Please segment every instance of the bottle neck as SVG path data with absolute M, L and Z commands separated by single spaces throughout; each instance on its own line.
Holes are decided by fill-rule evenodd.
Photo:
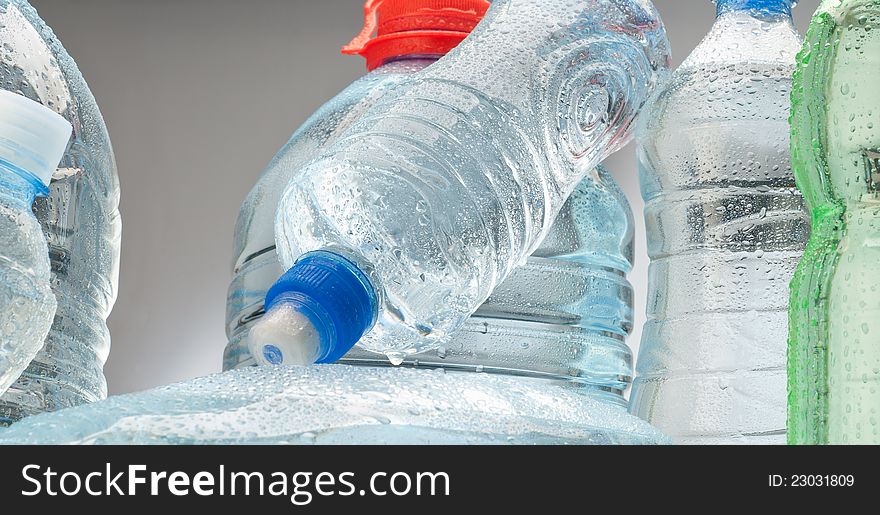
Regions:
M 409 54 L 390 57 L 379 67 L 372 72 L 387 73 L 416 73 L 424 69 L 433 64 L 443 57 L 443 55 L 435 55 Z
M 781 17 L 791 19 L 792 15 L 792 8 L 795 2 L 791 0 L 716 0 L 717 16 L 721 16 L 731 12 L 743 12 L 757 18 L 774 18 Z
M 27 172 L 4 161 L 0 160 L 0 200 L 3 204 L 25 210 L 31 209 L 37 196 L 42 196 L 48 193 L 48 188 L 35 177 Z

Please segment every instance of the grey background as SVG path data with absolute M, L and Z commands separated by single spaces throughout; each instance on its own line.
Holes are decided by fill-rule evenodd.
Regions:
M 362 60 L 339 55 L 339 48 L 361 30 L 363 0 L 31 0 L 79 64 L 103 111 L 115 148 L 122 186 L 123 240 L 120 293 L 110 324 L 114 344 L 106 370 L 112 394 L 131 392 L 219 371 L 223 347 L 226 291 L 230 277 L 232 237 L 238 207 L 266 164 L 308 115 L 364 72 Z M 677 66 L 698 43 L 712 24 L 714 10 L 709 0 L 654 0 L 666 23 Z M 636 332 L 629 342 L 637 351 L 645 307 L 647 260 L 634 152 L 631 145 L 607 162 L 631 198 L 637 221 L 637 267 L 631 278 L 638 293 Z M 802 33 L 820 0 L 803 0 L 795 12 Z

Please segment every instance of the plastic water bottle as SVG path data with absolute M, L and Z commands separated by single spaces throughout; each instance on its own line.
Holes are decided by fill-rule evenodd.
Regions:
M 668 64 L 668 47 L 662 24 L 650 3 L 620 0 L 549 1 L 506 0 L 493 3 L 483 23 L 454 51 L 383 98 L 291 182 L 279 206 L 275 240 L 283 266 L 290 269 L 267 294 L 267 314 L 251 331 L 249 342 L 256 358 L 263 364 L 334 362 L 359 342 L 367 350 L 387 355 L 392 363 L 399 364 L 408 356 L 444 346 L 511 271 L 536 250 L 571 191 L 601 159 L 627 142 L 630 126 Z
M 410 75 L 426 68 L 462 41 L 484 16 L 489 4 L 486 0 L 371 0 L 365 4 L 365 27 L 361 35 L 342 50 L 346 53 L 364 55 L 370 73 L 354 83 L 314 113 L 274 158 L 242 205 L 235 231 L 234 274 L 227 301 L 227 332 L 229 341 L 224 354 L 224 370 L 255 364 L 247 345 L 247 334 L 264 313 L 264 300 L 269 289 L 284 273 L 275 250 L 274 221 L 281 195 L 289 182 L 312 159 L 337 138 L 370 107 Z
M 47 244 L 39 224 L 32 212 L 35 197 L 47 195 L 50 178 L 67 147 L 71 132 L 70 124 L 54 112 L 28 99 L 6 91 L 0 91 L 0 395 L 4 392 L 19 376 L 43 345 L 55 314 L 56 302 L 50 286 L 50 269 Z
M 52 32 L 25 0 L 0 0 L 0 88 L 13 91 L 47 106 L 67 119 L 74 128 L 72 143 L 52 178 L 48 196 L 37 200 L 34 210 L 49 244 L 52 272 L 52 288 L 58 303 L 56 315 L 45 346 L 20 378 L 0 399 L 0 425 L 37 413 L 94 401 L 106 397 L 106 383 L 102 370 L 109 351 L 110 337 L 106 321 L 116 297 L 121 222 L 118 210 L 119 187 L 114 158 L 107 131 L 94 99 L 76 65 Z
M 802 195 L 796 190 L 790 164 L 788 117 L 791 77 L 800 41 L 791 19 L 792 0 L 717 0 L 718 17 L 710 33 L 675 73 L 640 122 L 639 151 L 651 266 L 649 274 L 648 321 L 645 325 L 630 409 L 681 443 L 785 443 L 787 306 L 789 284 L 810 232 Z
M 813 234 L 792 286 L 789 368 L 789 443 L 797 444 L 880 444 L 880 286 L 876 266 L 880 253 L 880 89 L 880 2 L 873 0 L 824 1 L 812 22 L 803 51 L 799 56 L 792 101 L 792 154 L 798 185 L 803 190 L 813 216 Z

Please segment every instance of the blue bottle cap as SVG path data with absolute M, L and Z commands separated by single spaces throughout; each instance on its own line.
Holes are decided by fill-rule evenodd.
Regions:
M 256 358 L 265 364 L 304 363 L 332 363 L 342 358 L 375 324 L 378 314 L 378 299 L 371 281 L 353 262 L 338 253 L 319 251 L 305 255 L 269 289 L 266 299 L 266 314 L 263 321 L 254 328 L 251 345 Z

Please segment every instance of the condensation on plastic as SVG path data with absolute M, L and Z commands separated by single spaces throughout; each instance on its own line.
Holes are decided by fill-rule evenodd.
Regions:
M 120 191 L 113 152 L 105 125 L 94 98 L 74 61 L 27 0 L 0 0 L 0 87 L 39 102 L 63 116 L 73 125 L 73 140 L 51 182 L 49 197 L 38 199 L 34 209 L 48 241 L 52 266 L 52 288 L 58 300 L 58 310 L 45 346 L 21 377 L 0 400 L 0 425 L 37 413 L 98 400 L 106 396 L 106 383 L 102 370 L 109 351 L 110 337 L 106 322 L 116 298 L 121 232 L 121 220 L 118 209 Z
M 456 332 L 512 270 L 537 248 L 560 208 L 581 178 L 605 156 L 627 143 L 633 121 L 668 67 L 668 46 L 660 19 L 649 2 L 625 0 L 542 1 L 511 0 L 494 2 L 485 20 L 466 41 L 443 59 L 399 88 L 392 99 L 383 99 L 292 182 L 279 207 L 275 238 L 283 266 L 289 267 L 306 252 L 338 245 L 358 256 L 384 294 L 378 325 L 360 343 L 369 350 L 386 354 L 394 360 L 439 346 Z

